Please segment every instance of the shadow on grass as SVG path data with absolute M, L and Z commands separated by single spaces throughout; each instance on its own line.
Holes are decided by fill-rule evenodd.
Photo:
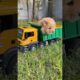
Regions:
M 75 51 L 73 49 L 72 52 L 69 56 L 64 55 L 63 58 L 63 80 L 80 80 L 80 48 Z

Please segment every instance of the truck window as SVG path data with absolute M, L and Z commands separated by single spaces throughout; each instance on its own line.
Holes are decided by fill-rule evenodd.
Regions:
M 26 32 L 25 35 L 25 39 L 29 37 L 30 37 L 34 36 L 34 32 Z
M 74 0 L 67 0 L 67 5 L 73 5 L 74 4 Z
M 23 30 L 19 29 L 18 30 L 18 38 L 21 39 L 22 39 L 23 34 Z
M 13 15 L 6 15 L 0 16 L 0 32 L 5 30 L 10 29 L 17 28 L 17 15 L 15 14 L 11 14 Z

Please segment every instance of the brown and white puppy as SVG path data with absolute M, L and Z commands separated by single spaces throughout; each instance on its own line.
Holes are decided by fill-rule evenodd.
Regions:
M 47 18 L 41 18 L 43 19 L 39 20 L 39 24 L 41 24 L 42 28 L 41 29 L 42 33 L 44 33 L 51 34 L 54 30 L 55 32 L 56 23 L 54 19 L 49 17 L 45 17 Z

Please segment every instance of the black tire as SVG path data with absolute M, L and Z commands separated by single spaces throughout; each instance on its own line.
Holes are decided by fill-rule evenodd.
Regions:
M 37 50 L 36 49 L 36 46 L 34 45 L 33 45 L 30 50 L 33 51 Z
M 75 42 L 73 49 L 76 53 L 79 49 L 80 52 L 80 39 L 76 39 Z
M 54 40 L 50 40 L 49 43 L 49 45 L 53 45 L 54 44 Z
M 66 55 L 68 55 L 72 54 L 77 51 L 77 50 L 80 46 L 80 39 L 78 38 L 72 38 L 74 39 L 65 40 L 64 43 L 65 47 Z
M 21 45 L 20 50 L 20 51 L 24 53 L 28 51 L 28 48 L 25 46 L 22 47 Z
M 61 39 L 60 38 L 56 38 L 55 41 L 57 44 Z
M 65 40 L 63 44 L 65 46 L 64 49 L 65 52 L 68 57 L 71 53 L 71 49 L 72 50 L 74 45 L 72 40 L 68 39 L 70 40 Z
M 44 43 L 41 42 L 39 45 L 40 48 L 43 48 L 44 47 Z
M 17 54 L 13 56 L 8 63 L 7 67 L 5 69 L 6 74 L 9 75 L 15 75 L 17 79 Z
M 45 46 L 46 46 L 50 43 L 48 41 L 45 41 Z

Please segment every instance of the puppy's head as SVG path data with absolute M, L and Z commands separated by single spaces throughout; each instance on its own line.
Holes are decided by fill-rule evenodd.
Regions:
M 55 21 L 51 18 L 44 18 L 40 20 L 39 23 L 41 24 L 42 28 L 41 29 L 42 33 L 44 33 L 51 34 L 54 30 L 55 32 L 55 28 L 56 24 Z

